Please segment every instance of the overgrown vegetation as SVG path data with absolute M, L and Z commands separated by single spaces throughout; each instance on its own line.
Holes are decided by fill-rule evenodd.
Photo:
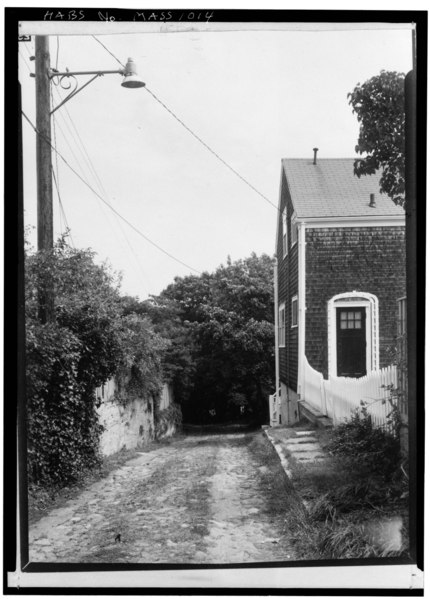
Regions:
M 177 403 L 172 403 L 164 410 L 156 412 L 155 423 L 155 435 L 156 439 L 161 439 L 169 433 L 169 429 L 176 431 L 181 428 L 182 420 L 182 412 L 180 407 Z
M 363 401 L 362 408 L 356 410 L 350 420 L 334 428 L 328 450 L 343 459 L 344 463 L 348 465 L 359 475 L 380 477 L 390 482 L 400 466 L 401 459 L 398 418 L 397 409 L 393 407 L 391 414 L 387 422 L 387 430 L 375 427 L 372 423 L 371 416 Z
M 62 237 L 51 251 L 34 252 L 27 248 L 25 277 L 26 301 L 26 370 L 28 471 L 30 483 L 47 486 L 62 486 L 74 481 L 86 470 L 100 464 L 99 441 L 102 428 L 97 419 L 95 389 L 116 374 L 123 382 L 127 371 L 127 378 L 121 390 L 123 400 L 135 393 L 145 400 L 158 398 L 162 383 L 162 356 L 166 343 L 153 329 L 148 319 L 130 312 L 128 301 L 119 294 L 120 278 L 106 265 L 96 265 L 93 251 L 72 249 Z M 54 287 L 55 305 L 55 321 L 42 324 L 38 317 L 38 290 L 41 282 L 48 275 Z
M 332 459 L 325 462 L 302 466 L 295 464 L 294 469 L 297 478 L 295 486 L 307 506 L 307 514 L 298 518 L 293 531 L 297 544 L 305 551 L 308 546 L 314 547 L 316 559 L 360 558 L 367 557 L 391 557 L 408 554 L 408 485 L 407 464 L 401 454 L 398 430 L 392 425 L 399 419 L 394 408 L 391 417 L 391 432 L 373 427 L 365 405 L 348 421 L 326 433 L 316 431 L 327 453 L 331 454 Z

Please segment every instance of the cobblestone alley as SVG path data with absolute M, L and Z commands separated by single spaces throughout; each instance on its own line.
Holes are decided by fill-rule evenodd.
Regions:
M 292 493 L 290 484 L 283 471 L 276 453 L 261 431 L 247 433 L 185 436 L 145 449 L 108 477 L 88 487 L 77 499 L 71 500 L 62 508 L 55 509 L 32 526 L 29 535 L 30 558 L 31 562 L 96 563 L 134 563 L 213 564 L 279 561 L 293 560 L 294 556 L 288 542 L 286 526 L 286 512 Z

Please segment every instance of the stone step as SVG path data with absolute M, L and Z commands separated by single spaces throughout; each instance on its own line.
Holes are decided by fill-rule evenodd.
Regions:
M 286 442 L 289 444 L 296 444 L 311 443 L 315 443 L 317 442 L 315 436 L 307 436 L 309 437 L 289 438 Z
M 317 451 L 322 452 L 320 445 L 317 443 L 309 443 L 291 444 L 288 441 L 284 444 L 287 450 L 294 454 L 309 451 Z

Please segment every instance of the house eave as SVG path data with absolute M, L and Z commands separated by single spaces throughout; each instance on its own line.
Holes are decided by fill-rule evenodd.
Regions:
M 307 228 L 327 228 L 350 227 L 372 227 L 405 226 L 405 215 L 399 214 L 401 215 L 373 215 L 351 216 L 310 217 L 297 216 L 297 223 L 305 223 Z

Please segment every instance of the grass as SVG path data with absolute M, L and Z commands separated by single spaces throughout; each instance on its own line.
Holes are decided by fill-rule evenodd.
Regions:
M 306 507 L 305 512 L 295 511 L 291 520 L 291 532 L 298 559 L 349 559 L 383 557 L 408 557 L 408 540 L 407 525 L 408 521 L 407 482 L 402 474 L 397 473 L 390 478 L 359 467 L 356 460 L 348 460 L 343 456 L 330 454 L 328 449 L 333 434 L 332 430 L 314 429 L 313 433 L 325 451 L 326 460 L 306 463 L 298 462 L 292 454 L 288 459 L 294 487 Z M 312 427 L 306 424 L 307 431 Z M 294 434 L 288 430 L 288 435 Z

